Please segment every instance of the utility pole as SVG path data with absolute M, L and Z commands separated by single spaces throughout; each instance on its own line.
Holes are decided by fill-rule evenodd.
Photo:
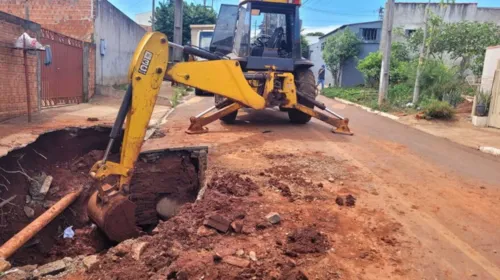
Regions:
M 412 103 L 415 104 L 418 102 L 420 93 L 420 85 L 421 73 L 424 61 L 424 59 L 426 51 L 426 44 L 428 33 L 428 29 L 429 5 L 431 1 L 429 0 L 428 4 L 426 6 L 424 19 L 425 23 L 424 29 L 423 40 L 422 44 L 420 48 L 419 61 L 417 68 L 416 76 L 413 95 Z
M 173 37 L 174 43 L 181 45 L 182 45 L 182 37 L 183 29 L 182 31 L 183 19 L 183 0 L 175 0 L 174 13 L 174 32 Z M 182 54 L 180 49 L 176 48 L 174 48 L 174 61 L 181 61 L 182 59 Z
M 389 84 L 389 77 L 390 63 L 392 40 L 393 19 L 394 15 L 394 0 L 387 0 L 384 11 L 383 31 L 381 43 L 382 49 L 382 54 L 383 54 L 381 67 L 380 80 L 378 102 L 379 105 L 382 105 L 385 99 L 387 92 Z
M 254 38 L 256 38 L 257 34 L 257 20 L 255 20 L 254 23 Z
M 155 23 L 154 25 L 155 21 L 155 0 L 152 0 L 152 13 L 151 17 L 152 31 L 156 30 L 155 29 Z
M 203 0 L 203 5 L 206 9 L 206 0 Z

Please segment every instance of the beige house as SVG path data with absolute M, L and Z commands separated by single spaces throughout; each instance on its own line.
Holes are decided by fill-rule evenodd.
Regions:
M 210 45 L 215 27 L 215 25 L 213 24 L 202 24 L 200 25 L 190 25 L 191 33 L 191 45 L 196 46 L 200 48 L 208 50 Z

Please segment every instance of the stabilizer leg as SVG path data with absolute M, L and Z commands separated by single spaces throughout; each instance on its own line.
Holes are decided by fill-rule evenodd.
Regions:
M 239 103 L 233 103 L 227 106 L 220 110 L 214 113 L 209 114 L 211 110 L 208 110 L 199 115 L 195 117 L 191 117 L 190 120 L 191 124 L 186 133 L 191 134 L 199 134 L 208 132 L 208 128 L 205 127 L 206 125 L 215 121 L 235 111 L 236 111 L 242 107 Z
M 302 111 L 302 112 L 320 120 L 329 124 L 336 127 L 332 129 L 332 132 L 336 133 L 349 135 L 353 135 L 348 126 L 349 121 L 350 120 L 346 118 L 342 119 L 338 118 L 333 118 L 327 115 L 308 107 L 297 103 L 294 106 L 295 109 Z

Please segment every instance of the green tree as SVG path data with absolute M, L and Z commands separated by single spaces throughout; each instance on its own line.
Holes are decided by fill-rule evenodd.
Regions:
M 190 25 L 193 24 L 215 24 L 217 16 L 214 10 L 210 8 L 207 8 L 200 4 L 197 4 L 184 2 L 183 9 L 183 26 L 182 43 L 185 44 L 190 41 L 191 34 Z M 172 40 L 174 27 L 174 0 L 168 0 L 170 1 L 160 2 L 158 7 L 156 7 L 155 14 L 155 30 L 166 34 L 170 41 Z
M 305 35 L 307 36 L 322 36 L 326 35 L 322 32 L 310 32 Z
M 309 58 L 309 45 L 308 41 L 305 36 L 301 34 L 300 40 L 301 46 L 301 53 L 302 57 L 310 59 Z
M 332 73 L 336 87 L 340 84 L 341 75 L 343 67 L 346 61 L 350 59 L 354 58 L 359 54 L 360 50 L 360 45 L 361 41 L 351 30 L 345 29 L 344 31 L 337 33 L 326 40 L 323 50 L 322 55 L 325 62 L 328 68 Z
M 463 74 L 465 70 L 470 69 L 477 75 L 481 75 L 484 59 L 485 52 L 487 47 L 500 44 L 500 26 L 490 22 L 485 23 L 464 21 L 453 23 L 446 23 L 439 17 L 435 15 L 431 15 L 429 22 L 429 36 L 425 43 L 427 50 L 427 58 L 431 56 L 438 59 L 443 58 L 443 55 L 448 54 L 450 58 L 460 63 L 460 72 Z M 407 40 L 412 50 L 417 50 L 423 42 L 423 32 L 420 28 Z
M 406 81 L 408 74 L 407 72 L 410 59 L 410 54 L 405 44 L 397 42 L 392 44 L 391 53 L 390 78 L 391 83 L 400 83 Z M 382 59 L 382 54 L 379 52 L 372 52 L 366 57 L 358 62 L 357 69 L 364 75 L 366 86 L 374 87 L 379 83 Z

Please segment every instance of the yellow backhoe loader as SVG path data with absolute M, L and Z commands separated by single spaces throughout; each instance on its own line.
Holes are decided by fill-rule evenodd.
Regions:
M 90 172 L 92 177 L 101 181 L 113 175 L 119 177 L 119 183 L 114 186 L 107 184 L 98 184 L 98 189 L 91 197 L 88 203 L 88 214 L 111 239 L 119 241 L 138 235 L 135 218 L 135 205 L 129 198 L 131 180 L 160 87 L 165 75 L 176 82 L 215 94 L 215 105 L 195 117 L 190 117 L 191 124 L 187 130 L 190 134 L 207 132 L 206 125 L 218 119 L 228 122 L 234 121 L 240 108 L 249 108 L 260 110 L 270 107 L 278 107 L 283 111 L 287 111 L 291 121 L 297 123 L 306 123 L 313 117 L 332 125 L 335 133 L 352 134 L 348 126 L 348 120 L 330 110 L 323 104 L 315 100 L 316 92 L 314 77 L 310 68 L 313 63 L 300 57 L 300 27 L 299 12 L 300 0 L 262 0 L 258 1 L 244 1 L 237 5 L 222 5 L 211 46 L 210 51 L 188 46 L 181 46 L 169 42 L 164 34 L 156 32 L 147 33 L 140 42 L 134 54 L 128 74 L 130 83 L 110 136 L 110 140 L 103 159 L 94 164 Z M 179 49 L 186 55 L 198 56 L 207 60 L 177 63 L 167 71 L 169 45 Z M 108 157 L 114 142 L 118 138 L 125 119 L 126 121 L 119 163 L 109 161 Z M 250 43 L 251 25 L 253 15 L 260 21 L 259 34 L 254 29 L 254 42 Z M 314 107 L 325 110 L 328 114 L 317 111 Z

